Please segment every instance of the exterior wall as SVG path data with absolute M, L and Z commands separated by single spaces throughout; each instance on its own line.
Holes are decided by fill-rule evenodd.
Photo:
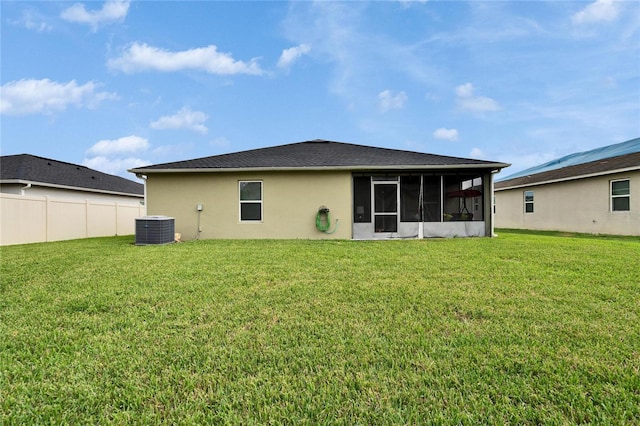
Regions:
M 167 173 L 149 174 L 146 182 L 148 214 L 175 217 L 175 232 L 181 234 L 182 240 L 203 239 L 262 239 L 266 238 L 281 239 L 324 239 L 329 238 L 350 239 L 352 234 L 351 223 L 351 173 L 347 171 L 273 172 L 217 173 Z M 263 221 L 256 223 L 239 222 L 239 181 L 258 180 L 263 182 Z M 319 206 L 327 206 L 330 210 L 332 232 L 337 218 L 340 223 L 335 233 L 329 234 L 318 231 L 314 225 Z M 202 212 L 197 211 L 197 204 L 203 204 Z
M 640 235 L 640 171 L 621 173 L 542 185 L 535 185 L 519 188 L 495 191 L 496 204 L 495 227 L 506 228 L 541 230 L 551 230 L 588 233 L 624 235 Z M 630 179 L 630 211 L 616 212 L 610 210 L 610 180 Z M 524 213 L 524 191 L 534 191 L 534 213 Z
M 4 193 L 0 193 L 0 245 L 21 244 L 103 236 L 124 235 L 131 235 L 135 233 L 135 218 L 145 216 L 145 208 L 138 201 L 125 203 L 97 201 L 87 199 L 79 200 L 74 199 L 33 196 L 23 196 Z

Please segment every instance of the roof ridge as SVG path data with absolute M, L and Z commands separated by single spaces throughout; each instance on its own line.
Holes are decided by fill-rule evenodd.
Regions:
M 256 148 L 211 156 L 133 168 L 129 172 L 142 174 L 161 170 L 202 171 L 279 169 L 340 168 L 382 168 L 386 169 L 412 167 L 440 167 L 463 166 L 502 168 L 508 164 L 482 160 L 449 156 L 406 150 L 319 139 Z
M 108 174 L 108 173 L 97 171 L 99 170 L 92 169 L 84 165 L 73 163 L 41 156 L 27 153 L 23 153 L 21 154 L 6 155 L 0 156 L 0 158 L 11 157 L 18 157 L 35 158 L 48 161 L 52 161 L 57 163 L 64 164 L 76 167 L 81 167 L 86 169 L 95 171 L 99 173 Z

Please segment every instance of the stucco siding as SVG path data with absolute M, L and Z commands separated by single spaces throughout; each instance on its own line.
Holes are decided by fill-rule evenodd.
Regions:
M 496 207 L 495 222 L 497 227 L 506 228 L 541 230 L 552 230 L 601 234 L 640 235 L 640 171 L 627 172 L 540 185 L 534 185 L 518 188 L 499 190 L 495 191 Z M 620 179 L 630 179 L 630 211 L 611 211 L 610 181 Z M 524 213 L 524 191 L 534 191 L 534 213 Z
M 343 171 L 315 172 L 184 173 L 152 174 L 147 177 L 147 211 L 149 215 L 167 215 L 175 218 L 175 229 L 183 240 L 225 238 L 234 239 L 293 238 L 314 239 L 330 238 L 351 239 L 351 173 Z M 241 222 L 239 215 L 239 181 L 262 181 L 263 214 L 261 222 Z M 339 224 L 335 234 L 320 233 L 315 227 L 315 219 L 319 206 L 328 206 L 334 231 L 335 219 L 339 219 Z M 201 213 L 196 209 L 199 203 L 203 206 Z

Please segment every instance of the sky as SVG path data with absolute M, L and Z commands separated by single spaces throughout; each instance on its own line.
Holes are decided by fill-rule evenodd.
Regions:
M 0 6 L 0 154 L 8 155 L 25 153 L 77 164 L 135 180 L 130 168 L 318 139 L 510 163 L 500 177 L 567 155 L 640 137 L 640 2 L 636 1 L 333 1 L 84 1 L 1 1 Z

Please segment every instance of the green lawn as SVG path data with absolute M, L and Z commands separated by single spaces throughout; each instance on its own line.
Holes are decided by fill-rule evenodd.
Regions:
M 132 236 L 1 247 L 0 310 L 0 424 L 176 423 L 253 424 L 532 424 L 547 423 L 640 424 L 640 239 L 528 234 L 502 230 L 498 238 L 385 241 L 198 241 L 161 246 L 134 246 Z

